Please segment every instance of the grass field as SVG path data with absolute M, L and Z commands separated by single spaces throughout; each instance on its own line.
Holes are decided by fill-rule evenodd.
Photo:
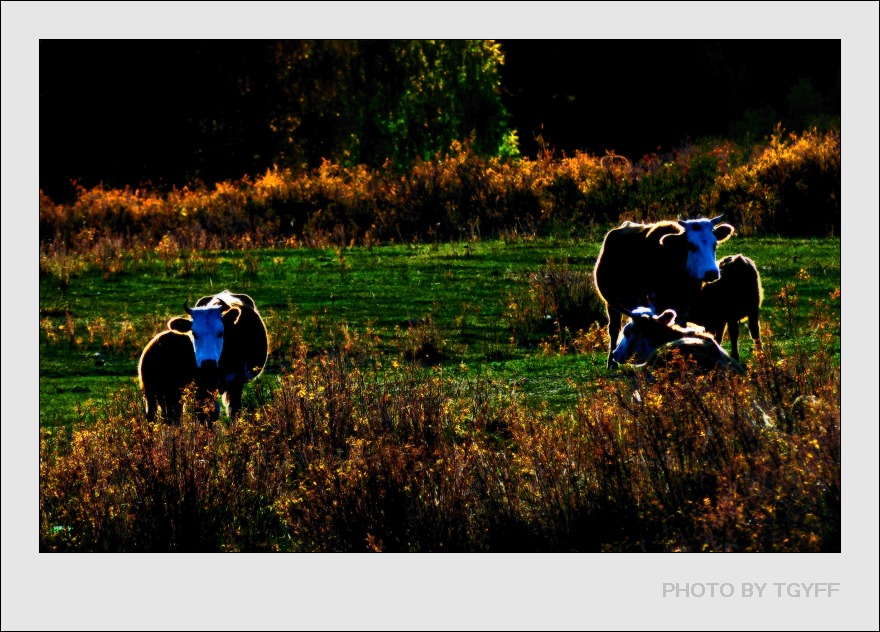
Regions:
M 545 401 L 557 408 L 573 404 L 577 385 L 605 375 L 605 343 L 593 320 L 602 316 L 599 302 L 588 296 L 565 310 L 546 302 L 547 295 L 560 291 L 542 270 L 560 272 L 558 284 L 589 280 L 601 243 L 601 235 L 591 240 L 514 238 L 505 240 L 324 249 L 154 253 L 124 261 L 109 273 L 105 264 L 78 263 L 82 270 L 70 277 L 46 272 L 40 279 L 40 424 L 50 426 L 75 420 L 77 406 L 90 399 L 103 400 L 121 384 L 136 378 L 138 357 L 145 343 L 173 316 L 181 314 L 184 299 L 192 304 L 201 296 L 225 289 L 251 294 L 264 316 L 273 342 L 267 376 L 279 373 L 293 335 L 300 337 L 314 353 L 337 345 L 346 331 L 373 336 L 388 362 L 414 360 L 450 372 L 467 372 L 520 381 L 522 390 L 537 403 Z M 827 309 L 839 324 L 841 302 L 829 298 L 840 285 L 840 240 L 834 239 L 735 238 L 719 247 L 719 256 L 740 252 L 757 261 L 766 294 L 760 317 L 779 347 L 810 339 L 805 325 L 814 309 Z M 740 339 L 746 361 L 751 351 L 751 340 L 744 325 Z
M 505 239 L 362 246 L 348 248 L 197 251 L 167 246 L 41 257 L 40 304 L 40 547 L 45 551 L 840 551 L 840 240 L 734 237 L 717 255 L 743 253 L 757 261 L 766 294 L 761 312 L 763 352 L 756 351 L 743 326 L 740 345 L 747 376 L 701 375 L 675 363 L 651 376 L 606 368 L 607 340 L 591 278 L 602 235 L 584 239 L 514 236 Z M 190 399 L 180 428 L 146 422 L 136 378 L 137 359 L 147 341 L 188 303 L 225 288 L 254 297 L 272 338 L 265 374 L 246 387 L 242 417 L 207 428 L 196 421 Z

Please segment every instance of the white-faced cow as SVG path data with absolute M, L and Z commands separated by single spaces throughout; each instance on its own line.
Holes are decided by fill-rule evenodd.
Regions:
M 612 368 L 616 364 L 612 356 L 621 326 L 622 314 L 638 307 L 650 307 L 658 312 L 671 308 L 685 318 L 704 283 L 718 280 L 720 274 L 715 258 L 716 246 L 730 237 L 735 230 L 730 224 L 720 223 L 721 216 L 711 219 L 701 219 L 657 222 L 653 224 L 641 224 L 626 222 L 606 235 L 594 272 L 596 289 L 606 305 L 609 320 L 608 329 L 610 340 L 608 367 Z
M 744 368 L 723 350 L 712 335 L 699 326 L 683 327 L 675 324 L 676 314 L 673 310 L 666 310 L 658 315 L 654 315 L 650 308 L 639 308 L 628 314 L 632 320 L 624 327 L 617 345 L 612 352 L 613 359 L 620 364 L 632 359 L 641 366 L 656 366 L 664 364 L 672 354 L 677 353 L 694 359 L 699 370 L 707 372 L 717 367 L 728 369 L 744 375 Z
M 716 281 L 703 286 L 689 313 L 687 320 L 702 326 L 714 336 L 717 342 L 721 342 L 726 327 L 730 339 L 731 355 L 735 360 L 740 361 L 738 349 L 739 321 L 748 317 L 748 327 L 756 348 L 761 348 L 758 316 L 763 297 L 763 291 L 758 271 L 754 261 L 740 254 L 724 257 L 718 263 L 720 278 Z
M 219 417 L 219 409 L 211 394 L 219 391 L 222 395 L 231 419 L 240 411 L 243 386 L 262 372 L 267 359 L 268 339 L 265 327 L 253 301 L 248 295 L 225 292 L 200 299 L 195 308 L 184 307 L 191 319 L 173 318 L 168 323 L 168 329 L 154 337 L 144 349 L 139 364 L 139 376 L 146 403 L 147 419 L 153 422 L 160 407 L 166 422 L 179 425 L 182 408 L 182 398 L 186 387 L 195 383 L 199 419 L 213 421 Z
M 265 366 L 268 355 L 268 333 L 252 299 L 246 295 L 234 294 L 225 291 L 213 296 L 200 299 L 196 307 L 191 308 L 184 302 L 184 309 L 190 318 L 174 318 L 167 323 L 170 330 L 187 335 L 193 349 L 196 368 L 197 386 L 201 389 L 216 390 L 221 394 L 230 419 L 235 418 L 240 411 L 244 384 L 259 376 Z M 211 420 L 218 418 L 216 412 Z

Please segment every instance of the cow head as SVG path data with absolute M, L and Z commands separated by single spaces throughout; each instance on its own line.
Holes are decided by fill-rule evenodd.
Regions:
M 639 307 L 631 312 L 624 309 L 617 310 L 630 317 L 631 321 L 625 326 L 621 332 L 617 346 L 612 353 L 613 360 L 621 364 L 632 358 L 638 363 L 645 363 L 657 349 L 675 341 L 691 339 L 714 340 L 702 326 L 689 323 L 685 326 L 676 325 L 677 313 L 669 308 L 657 316 L 651 307 Z
M 638 362 L 644 362 L 656 348 L 667 341 L 668 335 L 664 330 L 672 326 L 678 314 L 673 310 L 667 310 L 656 316 L 650 307 L 640 307 L 630 312 L 625 312 L 632 320 L 623 328 L 619 337 L 617 346 L 612 353 L 612 358 L 619 363 L 624 363 L 634 356 Z
M 218 367 L 223 348 L 225 335 L 228 330 L 237 323 L 241 313 L 239 308 L 229 306 L 218 300 L 208 306 L 190 308 L 185 301 L 184 309 L 190 318 L 175 318 L 169 321 L 168 328 L 183 333 L 190 333 L 192 338 L 195 352 L 196 363 L 199 368 L 214 368 Z
M 699 281 L 710 282 L 717 280 L 720 276 L 715 256 L 716 245 L 726 240 L 734 233 L 734 228 L 729 224 L 720 222 L 723 216 L 719 216 L 712 219 L 679 220 L 678 224 L 683 229 L 681 233 L 674 233 L 665 235 L 660 238 L 660 243 L 665 247 L 687 248 L 686 270 L 691 277 Z

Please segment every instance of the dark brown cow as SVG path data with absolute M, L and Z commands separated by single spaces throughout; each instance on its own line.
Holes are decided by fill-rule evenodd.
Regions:
M 728 224 L 720 224 L 721 216 L 711 219 L 665 221 L 649 224 L 626 222 L 606 235 L 594 272 L 597 291 L 605 303 L 609 320 L 608 329 L 610 340 L 608 367 L 616 366 L 612 356 L 621 326 L 622 314 L 641 306 L 650 307 L 658 312 L 671 308 L 683 317 L 687 317 L 692 303 L 704 283 L 717 280 L 720 274 L 715 258 L 715 247 L 733 234 L 734 228 Z
M 699 326 L 683 327 L 675 324 L 676 314 L 673 310 L 667 310 L 659 315 L 653 315 L 649 308 L 640 308 L 630 313 L 631 321 L 624 327 L 620 341 L 612 353 L 613 359 L 620 364 L 632 358 L 641 366 L 656 366 L 664 364 L 672 354 L 677 353 L 693 358 L 701 371 L 706 372 L 718 367 L 732 370 L 740 374 L 744 374 L 744 368 L 723 350 L 712 335 Z
M 686 320 L 702 326 L 714 336 L 717 342 L 721 342 L 726 327 L 730 340 L 732 357 L 736 360 L 740 360 L 738 349 L 739 323 L 743 318 L 748 318 L 748 327 L 756 348 L 761 348 L 758 316 L 763 297 L 763 291 L 758 271 L 754 261 L 740 254 L 725 257 L 718 262 L 720 278 L 716 281 L 703 286 Z
M 189 336 L 172 331 L 164 331 L 154 337 L 146 346 L 140 358 L 138 370 L 139 378 L 146 404 L 146 414 L 149 421 L 153 422 L 160 407 L 166 423 L 179 424 L 182 410 L 182 400 L 184 389 L 189 385 L 195 382 L 197 371 L 192 341 Z
M 268 358 L 268 336 L 265 326 L 253 300 L 246 295 L 224 291 L 218 294 L 200 299 L 195 308 L 189 308 L 184 302 L 184 308 L 189 318 L 176 318 L 169 321 L 168 328 L 174 331 L 188 334 L 192 342 L 197 370 L 197 381 L 200 388 L 220 391 L 230 419 L 236 418 L 240 411 L 244 384 L 256 378 L 262 373 Z

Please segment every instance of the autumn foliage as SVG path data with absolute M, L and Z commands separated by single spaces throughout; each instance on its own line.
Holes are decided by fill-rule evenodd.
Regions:
M 310 172 L 274 168 L 259 176 L 218 183 L 211 189 L 199 184 L 165 192 L 137 189 L 81 189 L 75 202 L 61 206 L 41 194 L 39 217 L 41 253 L 87 250 L 102 242 L 105 248 L 155 247 L 168 237 L 179 247 L 193 249 L 285 245 L 444 239 L 475 235 L 487 236 L 508 230 L 536 233 L 566 226 L 578 230 L 594 224 L 617 223 L 621 218 L 648 222 L 663 218 L 726 214 L 742 234 L 839 235 L 840 223 L 840 131 L 773 136 L 767 145 L 746 148 L 724 141 L 685 146 L 666 156 L 648 155 L 635 163 L 617 154 L 598 157 L 579 152 L 565 157 L 546 151 L 534 159 L 484 158 L 467 143 L 454 142 L 447 151 L 428 160 L 418 159 L 406 173 L 360 166 L 346 167 L 327 161 Z

